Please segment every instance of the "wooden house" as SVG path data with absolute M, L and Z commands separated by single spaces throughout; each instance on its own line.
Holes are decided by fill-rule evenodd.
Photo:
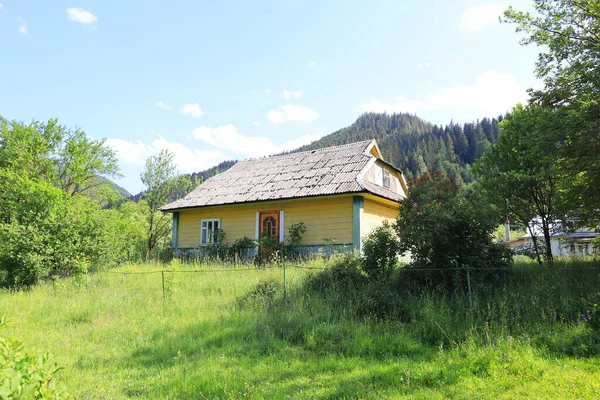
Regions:
M 290 225 L 303 222 L 306 228 L 299 245 L 310 251 L 322 249 L 360 249 L 363 237 L 382 222 L 394 220 L 399 212 L 399 201 L 406 197 L 407 189 L 406 181 L 401 171 L 382 159 L 380 150 L 375 140 L 371 140 L 315 150 L 241 161 L 226 171 L 208 179 L 183 198 L 162 207 L 162 211 L 173 213 L 173 247 L 179 251 L 207 246 L 213 243 L 216 231 L 220 230 L 225 233 L 224 242 L 228 244 L 245 237 L 253 239 L 269 237 L 286 243 Z

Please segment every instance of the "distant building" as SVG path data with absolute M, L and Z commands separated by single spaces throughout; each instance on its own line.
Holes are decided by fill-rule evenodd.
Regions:
M 594 240 L 600 236 L 600 234 L 593 229 L 587 228 L 582 228 L 578 229 L 573 232 L 566 232 L 563 228 L 561 224 L 555 224 L 551 229 L 551 251 L 554 256 L 585 256 L 594 254 L 594 248 L 593 244 Z M 513 240 L 506 241 L 508 245 L 515 250 L 519 250 L 525 248 L 529 248 L 533 249 L 533 242 L 532 235 L 529 233 Z M 544 245 L 544 238 L 542 230 L 539 226 L 535 226 L 533 231 L 536 236 L 539 247 Z

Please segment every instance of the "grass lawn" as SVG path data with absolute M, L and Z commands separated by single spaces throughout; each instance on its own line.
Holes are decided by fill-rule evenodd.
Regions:
M 357 319 L 345 310 L 303 295 L 299 288 L 304 277 L 313 270 L 288 269 L 289 296 L 260 306 L 240 308 L 238 300 L 265 279 L 282 283 L 282 269 L 275 269 L 197 273 L 167 273 L 165 281 L 167 299 L 163 299 L 161 274 L 129 275 L 102 273 L 91 276 L 87 289 L 74 287 L 83 283 L 70 280 L 47 283 L 28 291 L 14 293 L 0 292 L 0 314 L 8 315 L 9 325 L 0 334 L 22 341 L 28 349 L 51 353 L 56 361 L 65 368 L 59 376 L 70 392 L 80 398 L 100 399 L 127 398 L 395 398 L 435 399 L 440 398 L 555 398 L 600 399 L 600 359 L 585 349 L 578 353 L 561 351 L 561 345 L 570 349 L 589 345 L 589 338 L 597 341 L 597 333 L 586 323 L 533 323 L 525 330 L 513 328 L 489 329 L 477 319 L 465 322 L 467 334 L 460 337 L 451 327 L 451 317 L 438 310 L 407 322 Z M 157 265 L 123 266 L 120 271 L 145 272 L 160 269 Z M 445 340 L 424 339 L 424 324 Z M 420 299 L 414 307 L 435 308 L 434 300 Z

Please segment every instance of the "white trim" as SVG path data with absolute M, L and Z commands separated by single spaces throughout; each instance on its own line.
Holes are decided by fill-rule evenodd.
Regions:
M 207 219 L 201 219 L 200 224 L 200 246 L 207 246 L 214 243 L 214 222 L 218 222 L 218 228 L 216 229 L 222 229 L 222 227 L 221 218 L 209 218 Z M 202 243 L 202 236 L 203 226 L 202 226 L 204 222 L 213 222 L 212 235 L 210 236 L 211 240 L 211 243 Z M 207 230 L 207 241 L 209 237 L 208 232 L 208 227 Z
M 362 180 L 364 179 L 364 176 L 371 167 L 376 163 L 378 159 L 372 155 L 371 154 L 371 159 L 369 160 L 358 174 L 357 177 L 357 179 Z
M 259 238 L 259 218 L 260 212 L 257 211 L 256 214 L 255 235 L 255 239 L 258 240 Z
M 285 211 L 281 210 L 279 212 L 279 220 L 280 224 L 279 231 L 279 240 L 282 244 L 284 241 L 284 226 L 285 228 L 284 219 L 284 212 Z

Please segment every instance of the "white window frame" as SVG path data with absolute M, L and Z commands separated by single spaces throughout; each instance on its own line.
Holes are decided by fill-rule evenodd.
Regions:
M 382 169 L 382 186 L 388 188 L 390 188 L 391 184 L 391 174 L 387 169 L 383 168 Z M 387 178 L 387 186 L 386 183 L 386 176 Z
M 211 218 L 209 219 L 202 219 L 200 223 L 200 246 L 206 246 L 214 244 L 215 222 L 219 225 L 217 229 L 222 229 L 221 218 Z M 203 235 L 202 234 L 205 228 L 207 232 L 207 236 L 206 234 L 207 242 L 202 244 L 202 239 Z M 208 222 L 212 222 L 212 228 L 209 236 L 208 227 Z M 205 221 L 206 223 L 206 228 L 204 226 Z

